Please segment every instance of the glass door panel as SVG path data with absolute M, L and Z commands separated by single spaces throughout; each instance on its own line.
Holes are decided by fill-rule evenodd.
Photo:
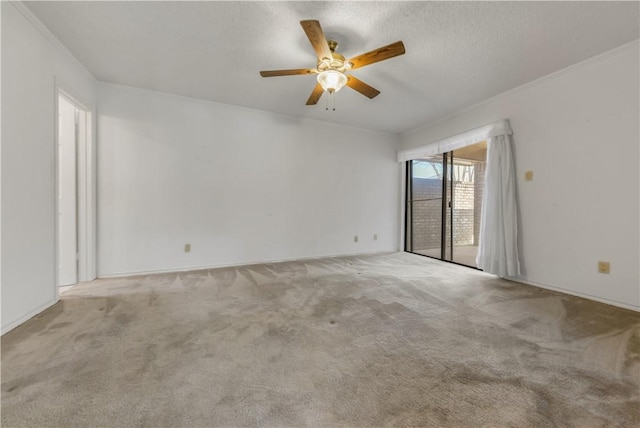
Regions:
M 405 249 L 411 252 L 474 267 L 478 242 L 486 156 L 486 142 L 481 142 L 455 151 L 427 158 L 407 162 L 407 194 L 405 242 Z
M 443 163 L 442 155 L 423 159 L 410 161 L 408 179 L 410 202 L 408 206 L 408 223 L 412 224 L 407 234 L 410 238 L 407 250 L 413 252 L 441 259 L 442 207 Z
M 476 267 L 475 262 L 479 237 L 480 221 L 484 183 L 484 174 L 487 146 L 486 142 L 482 142 L 451 152 L 451 194 L 452 254 L 450 260 L 459 264 Z

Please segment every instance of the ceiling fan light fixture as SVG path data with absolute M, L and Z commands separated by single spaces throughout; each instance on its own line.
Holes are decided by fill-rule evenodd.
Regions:
M 318 73 L 317 80 L 324 90 L 330 93 L 337 92 L 345 85 L 347 81 L 347 77 L 342 72 L 335 70 L 328 70 Z

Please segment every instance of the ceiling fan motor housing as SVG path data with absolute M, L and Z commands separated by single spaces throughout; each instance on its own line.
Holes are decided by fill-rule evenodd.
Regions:
M 346 61 L 344 56 L 334 51 L 338 46 L 337 42 L 333 40 L 327 40 L 333 58 L 323 58 L 318 60 L 317 67 L 318 72 L 322 72 L 328 70 L 335 70 L 340 72 L 344 72 L 349 69 L 352 64 Z

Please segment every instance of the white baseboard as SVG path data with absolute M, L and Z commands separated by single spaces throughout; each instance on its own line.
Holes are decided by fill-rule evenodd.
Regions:
M 60 300 L 54 299 L 37 308 L 20 318 L 8 324 L 7 326 L 3 326 L 0 334 L 3 335 L 30 319 L 34 317 L 43 311 L 57 303 Z
M 327 258 L 348 257 L 353 256 L 383 254 L 397 252 L 397 250 L 380 250 L 382 251 L 361 252 L 357 253 L 302 257 L 296 258 L 274 259 L 268 260 L 233 263 L 206 265 L 201 266 L 181 267 L 144 271 L 137 271 L 106 274 L 99 274 L 98 278 L 104 279 L 113 278 L 119 278 L 131 276 L 160 274 L 163 273 L 177 273 L 219 268 L 232 267 L 241 267 L 262 264 L 312 260 Z
M 567 289 L 550 285 L 522 279 L 518 278 L 505 278 L 508 280 L 521 283 L 532 286 L 562 293 L 595 301 L 630 310 L 637 312 L 640 312 L 640 306 L 632 305 L 592 295 L 586 293 L 582 293 Z

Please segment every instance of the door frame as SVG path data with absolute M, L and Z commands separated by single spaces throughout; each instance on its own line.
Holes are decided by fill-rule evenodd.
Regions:
M 55 278 L 54 283 L 56 299 L 59 299 L 59 279 L 58 270 L 59 248 L 58 224 L 59 158 L 58 148 L 59 138 L 59 122 L 58 113 L 59 98 L 62 97 L 83 113 L 85 120 L 78 124 L 78 134 L 76 155 L 77 181 L 76 191 L 77 195 L 76 204 L 77 215 L 76 219 L 78 263 L 78 282 L 89 281 L 96 278 L 96 172 L 94 111 L 81 101 L 64 85 L 56 80 L 54 95 L 54 212 L 54 230 Z

